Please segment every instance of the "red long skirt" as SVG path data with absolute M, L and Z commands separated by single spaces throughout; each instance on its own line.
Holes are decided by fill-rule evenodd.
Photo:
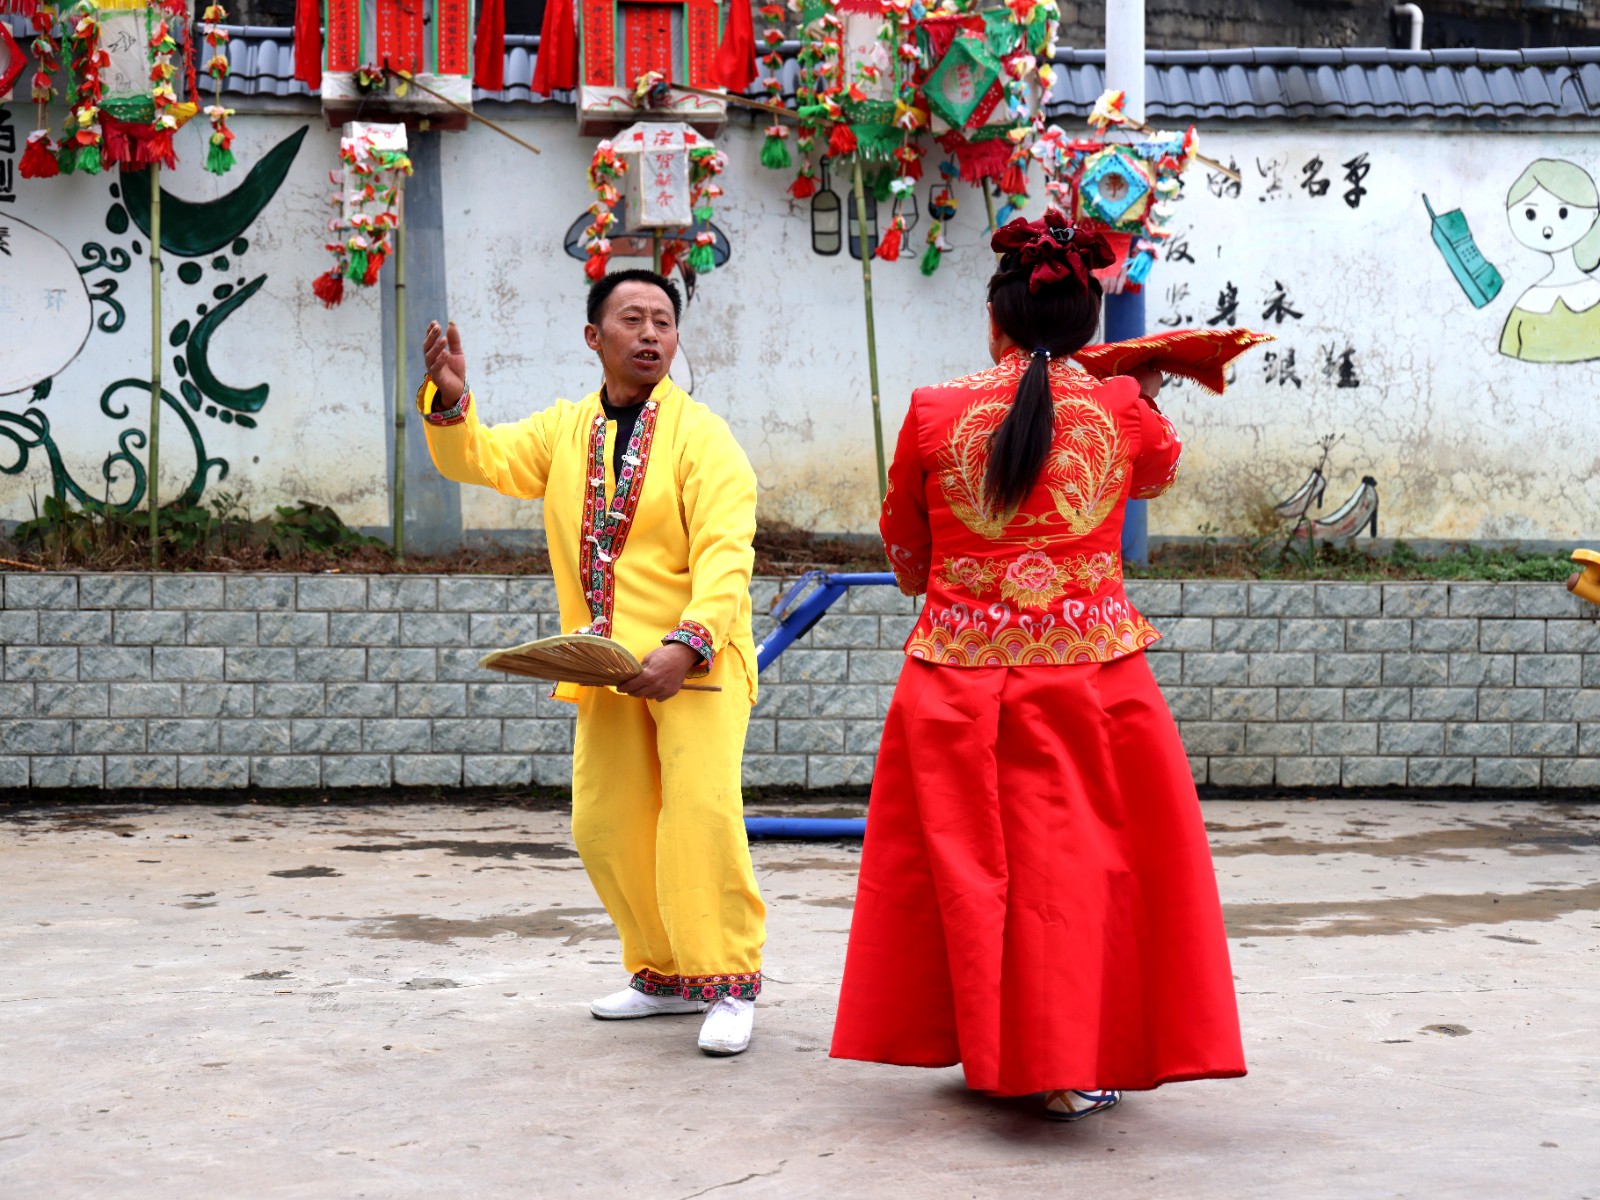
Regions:
M 963 669 L 907 660 L 887 718 L 872 791 L 860 877 L 831 1056 L 929 1068 L 963 1064 L 968 1087 L 1002 1096 L 1061 1088 L 1146 1090 L 1173 1081 L 1241 1076 L 1245 1070 L 1232 977 L 1215 878 L 1192 778 L 1175 724 L 1142 653 L 1102 665 Z

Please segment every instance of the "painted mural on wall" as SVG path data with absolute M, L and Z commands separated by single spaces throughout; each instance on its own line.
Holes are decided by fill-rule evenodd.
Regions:
M 1565 364 L 1600 359 L 1600 234 L 1600 192 L 1588 171 L 1572 161 L 1542 158 L 1530 163 L 1511 185 L 1505 199 L 1506 220 L 1519 245 L 1544 256 L 1547 270 L 1521 292 L 1501 328 L 1499 347 L 1501 355 L 1531 363 Z M 1457 282 L 1475 306 L 1482 309 L 1499 295 L 1505 281 L 1500 271 L 1481 254 L 1460 209 L 1438 216 L 1423 196 L 1433 227 L 1433 238 Z
M 1526 294 L 1546 281 L 1560 256 L 1508 198 L 1529 164 L 1546 159 L 1597 176 L 1592 134 L 1452 132 L 1299 124 L 1206 129 L 1206 152 L 1240 171 L 1240 183 L 1195 167 L 1144 292 L 1147 328 L 1250 327 L 1278 339 L 1238 365 L 1222 398 L 1176 383 L 1163 399 L 1186 437 L 1186 468 L 1178 486 L 1150 507 L 1155 534 L 1242 533 L 1284 526 L 1274 507 L 1293 499 L 1321 459 L 1321 439 L 1340 436 L 1308 515 L 1367 535 L 1381 494 L 1380 535 L 1410 538 L 1578 538 L 1600 526 L 1600 466 L 1571 434 L 1592 424 L 1600 359 L 1538 362 L 1501 353 L 1501 338 Z M 248 187 L 179 170 L 166 192 L 168 439 L 162 494 L 244 490 L 255 511 L 306 500 L 331 506 L 354 525 L 383 525 L 387 513 L 384 433 L 391 424 L 379 297 L 367 289 L 330 313 L 304 288 L 321 255 L 303 232 L 327 217 L 327 173 L 338 137 L 304 115 L 254 113 L 237 123 Z M 762 517 L 829 532 L 875 529 L 876 485 L 858 269 L 813 254 L 805 214 L 760 165 L 761 130 L 730 126 L 720 143 L 729 155 L 727 196 L 716 220 L 738 248 L 685 314 L 682 336 L 696 396 L 728 420 L 758 470 Z M 0 215 L 12 253 L 0 252 L 0 288 L 37 309 L 42 281 L 58 277 L 64 316 L 45 333 L 5 344 L 0 415 L 0 518 L 26 519 L 33 497 L 56 489 L 101 499 L 129 505 L 140 490 L 148 345 L 148 263 L 143 177 L 127 195 L 115 176 L 42 188 L 0 172 Z M 494 135 L 454 134 L 441 145 L 444 178 L 495 183 L 446 189 L 447 313 L 480 348 L 474 391 L 487 421 L 507 421 L 597 386 L 596 364 L 581 342 L 585 281 L 564 250 L 571 218 L 589 202 L 583 176 L 593 141 L 545 128 L 538 139 L 545 153 L 510 167 Z M 984 284 L 991 269 L 982 199 L 958 184 L 959 210 L 942 221 L 950 248 L 935 280 L 923 278 L 914 256 L 874 266 L 885 428 L 897 428 L 913 388 L 967 373 L 985 362 Z M 472 489 L 461 498 L 468 529 L 537 529 L 538 507 Z M 1570 262 L 1592 280 L 1582 195 L 1554 177 L 1537 185 L 1568 208 Z
M 145 257 L 152 220 L 148 176 L 142 173 L 95 181 L 107 198 L 101 230 L 60 230 L 80 247 L 75 256 L 55 235 L 0 212 L 0 317 L 4 317 L 0 363 L 0 473 L 14 476 L 46 474 L 48 488 L 58 499 L 107 504 L 126 511 L 140 505 L 148 486 L 143 458 L 148 439 L 141 421 L 151 382 L 139 369 L 148 363 L 148 327 L 132 328 L 123 301 L 124 288 L 148 290 L 148 270 L 134 270 Z M 175 498 L 191 505 L 231 473 L 230 461 L 207 452 L 208 433 L 216 424 L 254 430 L 270 394 L 270 381 L 242 383 L 223 378 L 212 365 L 212 341 L 264 286 L 269 275 L 247 268 L 251 227 L 280 189 L 306 134 L 303 128 L 286 136 L 256 162 L 239 186 L 213 199 L 193 202 L 162 190 L 163 261 L 174 261 L 177 285 L 164 284 L 168 359 L 163 372 L 176 391 L 162 390 L 162 402 L 187 434 L 194 468 Z M 127 373 L 96 383 L 98 412 L 110 421 L 111 444 L 97 449 L 82 444 L 84 394 L 56 386 L 56 378 L 90 348 L 110 374 Z M 77 476 L 69 464 L 69 449 L 74 457 L 102 455 L 97 478 Z

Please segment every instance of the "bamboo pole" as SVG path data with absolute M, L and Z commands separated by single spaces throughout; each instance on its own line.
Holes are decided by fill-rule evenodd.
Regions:
M 394 479 L 392 491 L 392 537 L 396 562 L 404 562 L 405 484 L 407 422 L 407 353 L 406 254 L 403 174 L 396 171 L 395 286 L 394 466 Z
M 477 121 L 535 154 L 542 154 L 539 148 L 527 142 L 495 122 L 475 112 L 470 108 L 417 81 L 411 73 L 385 64 L 384 71 L 442 102 L 473 120 Z
M 795 111 L 784 106 L 756 100 L 719 90 L 703 88 L 674 82 L 667 85 L 674 91 L 715 99 L 720 99 L 732 105 L 764 112 L 776 116 L 798 121 L 799 117 Z
M 662 273 L 663 251 L 660 229 L 652 229 L 651 234 L 652 258 L 652 269 L 658 274 Z
M 857 234 L 861 257 L 871 398 L 880 501 L 887 495 L 887 477 L 875 329 L 871 267 L 872 253 L 869 244 L 866 216 L 864 179 L 860 159 L 857 155 L 853 160 L 853 187 L 857 212 Z
M 150 542 L 150 560 L 152 569 L 159 569 L 160 559 L 159 530 L 160 480 L 159 472 L 162 342 L 161 293 L 161 194 L 159 162 L 152 162 L 148 167 L 150 192 L 151 282 L 151 382 L 147 466 L 148 525 Z
M 979 185 L 984 197 L 988 227 L 991 234 L 997 230 L 996 217 L 996 212 L 990 184 L 988 180 L 982 180 Z

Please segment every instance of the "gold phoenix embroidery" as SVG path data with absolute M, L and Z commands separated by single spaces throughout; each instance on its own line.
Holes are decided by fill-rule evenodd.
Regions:
M 1105 521 L 1120 498 L 1126 482 L 1130 458 L 1114 417 L 1068 380 L 1056 381 L 1054 445 L 1040 478 L 1056 510 L 1073 536 L 1085 536 Z M 994 513 L 984 495 L 984 477 L 989 465 L 989 441 L 1010 410 L 1010 400 L 982 400 L 968 408 L 955 422 L 936 477 L 947 504 L 962 523 L 986 540 L 1015 540 L 1021 533 L 1006 536 L 1016 512 Z

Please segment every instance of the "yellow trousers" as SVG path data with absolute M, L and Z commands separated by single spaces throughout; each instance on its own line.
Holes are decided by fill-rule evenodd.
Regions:
M 743 822 L 740 768 L 750 709 L 748 692 L 731 654 L 719 655 L 708 678 L 692 682 L 722 685 L 721 693 L 684 691 L 663 704 L 636 699 L 602 688 L 581 688 L 574 757 L 572 834 L 591 881 L 620 934 L 624 964 L 633 975 L 632 986 L 649 994 L 672 991 L 691 998 L 754 997 L 760 990 L 765 911 L 752 868 Z

